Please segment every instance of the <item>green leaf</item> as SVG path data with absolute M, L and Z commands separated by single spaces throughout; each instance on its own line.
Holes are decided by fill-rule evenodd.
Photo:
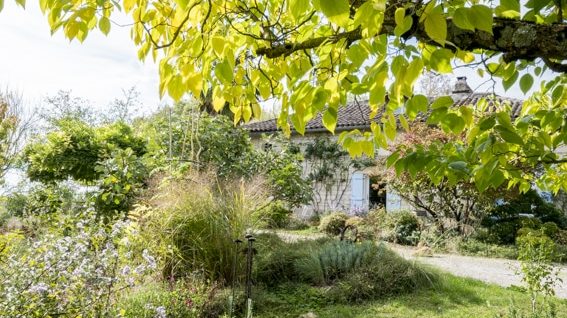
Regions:
M 22 7 L 23 8 L 25 8 L 26 0 L 16 0 L 16 3 Z M 0 9 L 1 11 L 1 7 Z
M 520 80 L 520 88 L 525 95 L 531 88 L 533 84 L 534 80 L 532 76 L 528 73 L 522 76 Z
M 399 118 L 400 125 L 402 126 L 405 131 L 409 131 L 409 125 L 404 115 L 401 115 L 397 118 Z
M 214 36 L 211 41 L 212 43 L 213 50 L 217 56 L 218 57 L 222 57 L 225 45 L 226 42 L 224 38 L 219 36 Z
M 396 151 L 387 157 L 386 162 L 386 167 L 391 167 L 396 163 L 400 156 L 400 153 Z
M 223 60 L 223 62 L 222 63 L 218 63 L 215 68 L 215 74 L 219 79 L 225 83 L 225 84 L 232 85 L 233 77 L 233 71 L 229 64 L 227 60 Z
M 462 132 L 465 127 L 465 123 L 464 119 L 459 116 L 458 115 L 453 113 L 449 113 L 443 118 L 442 122 L 444 126 L 450 129 L 453 133 L 457 134 Z
M 400 36 L 410 30 L 413 23 L 411 16 L 405 16 L 405 8 L 397 8 L 395 12 L 395 18 L 396 26 L 394 32 L 395 36 Z
M 436 50 L 431 54 L 430 59 L 430 64 L 431 68 L 432 68 L 440 73 L 452 73 L 452 67 L 450 63 L 454 55 L 449 49 L 441 48 Z
M 459 106 L 459 111 L 461 114 L 463 119 L 466 123 L 467 126 L 469 126 L 473 124 L 473 112 L 471 108 L 466 106 L 461 106 L 460 108 Z
M 431 39 L 440 44 L 444 45 L 446 40 L 447 34 L 447 25 L 443 10 L 441 6 L 437 6 L 427 14 L 424 22 L 425 30 L 427 34 Z
M 423 95 L 414 95 L 406 104 L 406 113 L 410 119 L 415 119 L 419 112 L 426 112 L 427 110 L 428 102 L 427 98 Z
M 176 101 L 179 101 L 183 96 L 184 92 L 182 79 L 180 75 L 176 75 L 174 76 L 173 76 L 168 85 L 168 92 L 171 97 Z
M 423 60 L 420 58 L 416 58 L 410 62 L 408 67 L 407 67 L 404 79 L 405 84 L 411 87 L 417 79 L 423 70 L 424 65 L 423 64 Z
M 360 67 L 368 57 L 368 53 L 361 45 L 355 44 L 349 47 L 347 51 L 347 57 L 351 60 L 355 67 Z
M 123 7 L 125 12 L 127 13 L 133 8 L 136 3 L 136 0 L 124 0 L 123 3 Z
M 468 16 L 470 22 L 474 25 L 477 30 L 481 30 L 492 34 L 493 16 L 492 9 L 486 6 L 482 5 L 473 5 L 470 9 Z
M 453 162 L 452 162 L 448 165 L 450 169 L 455 170 L 461 172 L 467 173 L 468 171 L 467 167 L 467 163 L 463 161 L 455 161 Z
M 558 103 L 562 101 L 563 97 L 564 90 L 564 86 L 563 85 L 559 85 L 553 90 L 552 95 L 552 99 L 553 105 L 557 105 Z
M 464 30 L 476 31 L 474 26 L 470 21 L 468 17 L 469 12 L 469 8 L 457 8 L 453 16 L 453 23 L 458 27 Z
M 452 106 L 454 102 L 452 98 L 449 96 L 441 96 L 434 101 L 431 106 L 432 109 L 438 109 L 443 107 L 448 108 Z
M 106 16 L 105 18 L 104 16 L 100 18 L 99 23 L 99 27 L 103 34 L 108 35 L 109 31 L 110 33 L 111 26 L 110 21 Z
M 516 71 L 514 71 L 514 73 L 507 79 L 503 79 L 502 82 L 503 87 L 505 91 L 506 91 L 512 87 L 517 80 L 519 75 L 520 74 Z
M 288 4 L 290 12 L 294 19 L 298 19 L 303 16 L 303 15 L 309 8 L 309 1 L 303 0 L 289 0 Z
M 337 110 L 331 107 L 330 107 L 324 112 L 322 120 L 323 124 L 330 132 L 334 133 L 336 126 L 338 113 L 337 115 Z
M 332 22 L 340 26 L 345 26 L 348 24 L 350 12 L 350 6 L 348 0 L 319 0 L 318 2 L 321 10 L 326 17 Z
M 511 19 L 520 18 L 520 4 L 518 0 L 500 0 L 500 5 L 496 7 L 495 13 L 499 16 L 507 18 L 513 18 Z
M 4 6 L 4 0 L 0 0 L 0 11 L 2 11 Z
M 509 129 L 502 125 L 497 125 L 496 124 L 495 129 L 499 134 L 502 139 L 507 142 L 520 145 L 523 145 L 524 142 L 522 138 L 515 132 Z
M 495 125 L 496 121 L 496 120 L 494 116 L 490 116 L 481 120 L 481 121 L 479 124 L 479 128 L 483 131 L 485 131 L 491 128 Z

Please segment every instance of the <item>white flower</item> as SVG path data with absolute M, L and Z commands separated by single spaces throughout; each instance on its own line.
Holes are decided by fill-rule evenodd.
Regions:
M 167 318 L 165 307 L 161 306 L 155 308 L 156 313 L 154 317 L 157 318 Z
M 41 294 L 46 293 L 49 291 L 49 287 L 44 283 L 42 282 L 40 282 L 36 284 L 31 286 L 28 290 L 31 293 L 36 293 Z
M 131 268 L 127 265 L 123 267 L 122 271 L 122 275 L 125 276 L 129 275 L 131 272 Z
M 148 264 L 148 268 L 152 269 L 156 269 L 157 267 L 156 261 L 155 258 L 148 253 L 147 249 L 144 249 L 142 253 L 142 256 L 144 259 Z

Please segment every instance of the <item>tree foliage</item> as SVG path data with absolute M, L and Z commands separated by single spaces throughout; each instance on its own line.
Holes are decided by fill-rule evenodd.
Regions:
M 266 140 L 266 143 L 277 143 L 278 147 L 267 149 L 258 149 L 254 147 L 247 131 L 239 127 L 235 127 L 227 116 L 212 116 L 187 103 L 178 103 L 173 107 L 165 109 L 150 117 L 142 123 L 142 127 L 149 139 L 149 148 L 151 153 L 156 159 L 157 164 L 164 167 L 168 165 L 176 171 L 185 172 L 189 169 L 204 171 L 213 169 L 221 180 L 227 180 L 243 178 L 249 180 L 253 177 L 262 176 L 268 180 L 272 196 L 276 200 L 284 201 L 290 209 L 302 203 L 306 203 L 310 197 L 310 189 L 309 184 L 302 176 L 301 155 L 294 151 L 290 143 L 282 140 Z
M 160 92 L 179 100 L 186 94 L 205 99 L 217 112 L 227 107 L 233 112 L 235 123 L 260 115 L 262 101 L 274 98 L 280 102 L 282 109 L 277 123 L 289 134 L 291 125 L 302 134 L 307 122 L 321 111 L 327 129 L 334 131 L 338 109 L 350 95 L 368 95 L 372 114 L 382 113 L 381 120 L 371 126 L 372 132 L 345 132 L 341 139 L 354 154 L 373 154 L 373 147 L 387 148 L 387 141 L 395 139 L 397 122 L 405 123 L 429 108 L 435 115 L 435 122 L 447 122 L 454 134 L 465 133 L 470 141 L 466 149 L 435 146 L 439 160 L 430 160 L 431 151 L 424 151 L 405 161 L 394 162 L 398 167 L 423 166 L 432 179 L 438 182 L 447 174 L 455 175 L 449 166 L 465 166 L 467 170 L 457 176 L 477 182 L 480 190 L 503 185 L 528 189 L 531 180 L 536 179 L 539 185 L 555 191 L 567 188 L 566 161 L 553 153 L 565 144 L 566 134 L 564 114 L 567 103 L 566 79 L 567 67 L 567 22 L 563 13 L 567 8 L 565 1 L 533 0 L 523 3 L 518 0 L 500 1 L 475 1 L 335 0 L 331 1 L 271 0 L 248 1 L 204 0 L 148 1 L 144 0 L 98 1 L 77 0 L 73 2 L 40 0 L 40 5 L 53 31 L 61 30 L 71 40 L 84 41 L 93 28 L 108 34 L 112 27 L 112 15 L 121 10 L 132 18 L 131 32 L 140 60 L 150 56 L 159 62 Z M 470 112 L 451 109 L 453 101 L 448 97 L 430 106 L 423 95 L 414 94 L 414 86 L 423 69 L 452 74 L 455 66 L 469 66 L 508 89 L 517 81 L 522 91 L 528 92 L 537 80 L 533 78 L 545 73 L 550 75 L 550 81 L 539 80 L 539 91 L 527 100 L 519 117 L 511 119 L 497 115 L 483 115 L 483 120 L 470 121 Z M 509 163 L 542 167 L 542 173 L 537 175 L 510 169 Z M 393 115 L 403 107 L 406 113 L 398 118 Z M 509 113 L 504 106 L 497 112 Z M 478 151 L 479 156 L 469 156 Z
M 39 181 L 47 183 L 71 179 L 82 182 L 91 183 L 98 179 L 101 174 L 97 167 L 100 162 L 110 158 L 114 150 L 130 148 L 136 156 L 142 156 L 147 152 L 144 140 L 134 134 L 130 126 L 120 122 L 100 127 L 93 127 L 82 121 L 71 119 L 66 119 L 56 122 L 56 129 L 45 136 L 27 145 L 24 150 L 23 159 L 27 169 L 27 175 L 33 181 Z
M 418 210 L 425 212 L 443 232 L 448 224 L 461 233 L 468 226 L 476 225 L 493 205 L 495 199 L 506 195 L 506 191 L 491 191 L 491 193 L 480 193 L 472 182 L 447 176 L 434 182 L 424 170 L 410 168 L 396 175 L 393 168 L 382 170 L 383 165 L 379 165 L 376 173 L 382 182 L 387 183 L 389 188 L 393 190 Z M 412 123 L 411 130 L 401 136 L 397 142 L 390 147 L 393 152 L 401 156 L 428 148 L 432 143 L 453 144 L 458 147 L 467 143 L 464 139 L 444 133 L 440 128 L 429 126 L 423 123 Z M 456 165 L 455 169 L 461 168 Z

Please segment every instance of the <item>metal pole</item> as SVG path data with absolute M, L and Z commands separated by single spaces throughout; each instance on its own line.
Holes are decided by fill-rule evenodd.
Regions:
M 239 246 L 243 241 L 239 239 L 235 239 L 237 240 L 234 240 L 235 245 L 234 248 L 232 270 L 232 277 L 231 290 L 232 292 L 230 297 L 229 298 L 229 318 L 233 317 L 234 308 L 235 290 L 236 271 L 237 255 L 239 250 Z
M 247 257 L 246 281 L 246 287 L 247 309 L 246 318 L 252 318 L 252 278 L 253 252 L 253 243 L 256 239 L 250 234 L 248 234 L 245 236 L 248 242 Z

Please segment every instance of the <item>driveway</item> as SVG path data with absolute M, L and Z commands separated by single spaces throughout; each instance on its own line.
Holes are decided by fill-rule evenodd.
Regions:
M 507 287 L 512 285 L 523 286 L 520 275 L 516 274 L 516 271 L 519 267 L 519 262 L 514 260 L 468 256 L 464 256 L 448 254 L 435 254 L 432 256 L 415 256 L 415 249 L 403 246 L 388 244 L 389 247 L 408 260 L 413 260 L 430 265 L 458 276 L 467 277 L 502 286 Z M 558 265 L 560 270 L 559 277 L 564 281 L 558 283 L 555 289 L 557 297 L 567 299 L 567 267 Z

